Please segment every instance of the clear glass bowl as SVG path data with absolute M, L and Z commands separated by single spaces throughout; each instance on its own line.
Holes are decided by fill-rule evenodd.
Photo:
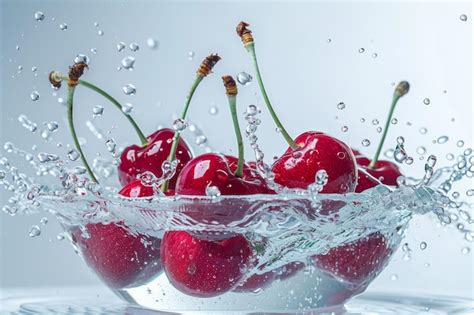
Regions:
M 273 195 L 202 197 L 179 196 L 175 197 L 157 197 L 150 199 L 129 199 L 117 197 L 96 197 L 92 200 L 79 199 L 71 201 L 81 211 L 69 213 L 69 217 L 63 217 L 63 224 L 77 250 L 89 266 L 110 289 L 127 302 L 151 309 L 176 313 L 199 311 L 223 313 L 227 311 L 252 312 L 290 312 L 330 308 L 343 304 L 355 295 L 361 293 L 384 268 L 400 244 L 406 226 L 411 216 L 408 211 L 401 211 L 394 201 L 401 197 L 382 186 L 367 193 L 342 195 L 323 195 L 311 196 L 304 193 Z M 80 216 L 85 224 L 72 224 Z M 225 248 L 221 257 L 219 248 Z

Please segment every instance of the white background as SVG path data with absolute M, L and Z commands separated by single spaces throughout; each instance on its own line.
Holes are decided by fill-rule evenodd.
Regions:
M 21 112 L 40 125 L 45 121 L 59 121 L 60 129 L 54 136 L 54 143 L 71 141 L 64 122 L 65 107 L 56 100 L 66 92 L 63 88 L 54 98 L 46 74 L 55 69 L 65 72 L 78 52 L 87 54 L 91 60 L 86 79 L 99 85 L 122 101 L 135 104 L 133 115 L 149 134 L 159 125 L 170 125 L 172 114 L 179 111 L 198 64 L 209 52 L 217 52 L 224 58 L 216 67 L 215 74 L 206 79 L 197 92 L 190 111 L 190 118 L 203 128 L 214 147 L 224 150 L 234 149 L 234 140 L 220 76 L 228 73 L 234 75 L 243 70 L 253 73 L 248 57 L 233 29 L 241 19 L 249 22 L 254 33 L 261 68 L 268 92 L 288 131 L 294 136 L 305 130 L 322 130 L 360 148 L 362 139 L 368 138 L 372 143 L 364 152 L 373 155 L 379 136 L 371 122 L 373 118 L 384 121 L 393 89 L 391 83 L 407 79 L 411 84 L 410 93 L 401 100 L 395 114 L 399 121 L 390 131 L 385 147 L 394 148 L 396 136 L 404 135 L 408 152 L 415 157 L 415 164 L 403 167 L 406 173 L 420 175 L 423 171 L 423 161 L 419 161 L 416 147 L 422 145 L 438 156 L 440 165 L 446 165 L 446 152 L 460 153 L 455 143 L 462 138 L 472 148 L 472 8 L 470 3 L 417 3 L 271 2 L 177 2 L 69 1 L 1 1 L 1 142 L 12 141 L 19 147 L 29 150 L 36 143 L 40 151 L 57 152 L 65 156 L 66 151 L 44 143 L 38 134 L 32 135 L 18 123 L 17 118 Z M 414 219 L 408 233 L 407 241 L 413 250 L 412 261 L 403 261 L 401 252 L 371 286 L 370 290 L 416 292 L 473 296 L 473 253 L 462 255 L 461 248 L 469 245 L 455 229 L 438 227 L 434 218 Z M 98 281 L 77 256 L 66 241 L 56 241 L 56 235 L 60 230 L 53 217 L 38 238 L 28 238 L 28 230 L 32 224 L 38 224 L 42 216 L 12 217 L 0 212 L 0 287 L 94 284 Z M 78 133 L 88 140 L 85 150 L 90 156 L 97 152 L 105 152 L 104 144 L 96 140 L 85 126 L 85 121 L 91 119 L 93 105 L 104 105 L 106 114 L 96 122 L 104 131 L 115 125 L 110 136 L 124 144 L 138 141 L 135 134 L 118 112 L 98 96 L 80 88 L 76 101 Z M 264 110 L 259 136 L 267 157 L 281 154 L 286 145 Z M 263 108 L 256 82 L 240 89 L 239 100 L 241 111 L 252 102 Z M 135 71 L 116 71 L 122 59 L 128 55 L 137 57 Z M 115 49 L 118 41 L 139 43 L 141 49 L 134 54 L 128 49 L 120 53 Z M 137 87 L 137 95 L 125 96 L 120 89 L 129 82 Z M 150 36 L 160 40 L 159 50 L 150 50 L 145 43 Z M 34 21 L 34 13 L 40 9 L 47 16 L 43 22 Z M 443 135 L 450 136 L 447 144 L 432 144 L 433 140 Z M 30 93 L 35 89 L 41 94 L 40 101 L 31 102 Z M 214 103 L 220 112 L 213 117 L 208 111 Z M 337 111 L 336 104 L 345 101 L 346 109 Z M 427 249 L 421 252 L 419 245 L 423 240 L 428 243 Z M 66 22 L 69 28 L 62 32 L 58 26 Z M 467 22 L 460 21 L 460 14 L 468 14 Z M 193 61 L 188 60 L 189 51 L 196 52 Z M 428 129 L 426 136 L 419 133 L 421 126 Z M 38 77 L 31 72 L 32 66 L 38 67 Z M 431 99 L 431 105 L 423 105 L 423 98 Z M 340 132 L 343 125 L 350 127 L 347 133 Z M 19 64 L 23 66 L 23 73 L 17 74 Z M 2 205 L 8 196 L 2 191 Z M 98 30 L 104 30 L 104 36 L 97 35 Z M 97 48 L 97 54 L 90 53 L 91 48 Z M 399 280 L 390 280 L 395 273 Z

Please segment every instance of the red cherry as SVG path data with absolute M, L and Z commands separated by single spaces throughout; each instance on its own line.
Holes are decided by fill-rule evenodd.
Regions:
M 329 272 L 335 276 L 349 282 L 359 284 L 368 280 L 375 276 L 378 271 L 383 267 L 392 253 L 387 240 L 382 234 L 376 232 L 364 238 L 352 243 L 330 249 L 327 254 L 315 256 L 316 263 L 318 267 Z
M 242 271 L 247 267 L 252 254 L 252 250 L 247 241 L 243 236 L 237 235 L 227 239 L 219 241 L 211 241 L 201 240 L 184 231 L 171 231 L 164 234 L 161 250 L 162 263 L 169 280 L 177 289 L 189 295 L 200 297 L 210 297 L 222 294 L 230 290 L 239 282 L 243 275 Z
M 350 148 L 342 142 L 337 139 L 320 132 L 305 132 L 296 138 L 295 142 L 300 148 L 295 149 L 288 148 L 284 155 L 279 158 L 273 165 L 272 169 L 275 175 L 275 182 L 289 188 L 299 188 L 306 189 L 309 185 L 314 183 L 317 171 L 324 170 L 328 173 L 328 182 L 323 188 L 322 193 L 342 193 L 353 192 L 355 188 L 357 179 L 357 170 L 354 156 Z
M 237 285 L 244 275 L 245 268 L 249 268 L 253 253 L 251 247 L 243 236 L 234 234 L 228 235 L 222 240 L 206 240 L 186 232 L 176 231 L 166 232 L 163 239 L 161 253 L 162 263 L 169 280 L 178 290 L 190 295 L 204 297 L 216 296 L 224 293 L 232 289 Z M 217 188 L 222 195 L 241 195 L 274 193 L 266 184 L 263 178 L 244 164 L 241 178 L 235 175 L 238 163 L 237 157 L 208 153 L 197 157 L 190 161 L 183 169 L 179 176 L 176 188 L 177 195 L 206 195 L 206 188 L 213 186 Z M 238 218 L 232 212 L 233 207 L 241 209 L 237 216 L 244 215 L 246 209 L 235 205 L 225 209 L 228 215 L 224 213 L 216 218 L 207 216 L 207 205 L 192 212 L 192 216 L 199 216 L 198 220 L 205 220 L 209 222 L 214 219 L 227 221 Z
M 401 176 L 402 174 L 400 170 L 396 164 L 392 162 L 384 160 L 378 160 L 376 163 L 374 168 L 369 168 L 370 161 L 367 157 L 360 156 L 356 158 L 357 163 L 368 173 L 374 177 L 382 182 L 383 184 L 391 186 L 397 186 L 397 178 Z
M 72 232 L 72 238 L 75 243 L 81 250 L 83 257 L 91 268 L 99 275 L 102 280 L 110 286 L 115 288 L 132 287 L 140 285 L 144 283 L 154 276 L 162 271 L 159 254 L 161 239 L 142 235 L 132 235 L 123 227 L 115 223 L 106 224 L 98 223 L 86 225 L 87 231 L 90 237 L 85 239 L 82 235 L 82 232 L 78 229 Z M 148 197 L 154 194 L 153 188 L 142 185 L 140 181 L 137 180 L 122 188 L 119 194 L 126 197 Z
M 168 158 L 172 144 L 174 133 L 171 129 L 160 129 L 147 138 L 148 142 L 145 146 L 132 145 L 124 149 L 121 155 L 120 162 L 118 169 L 119 179 L 122 185 L 126 185 L 136 179 L 138 175 L 148 171 L 152 172 L 155 176 L 160 177 L 162 173 L 161 165 Z M 171 179 L 169 183 L 169 188 L 174 189 L 179 173 L 186 163 L 192 159 L 192 153 L 184 140 L 180 138 L 176 154 L 176 158 L 180 161 L 177 166 L 175 175 Z
M 358 176 L 357 185 L 355 191 L 357 193 L 359 193 L 376 186 L 381 184 L 381 182 L 374 177 L 364 168 L 360 167 L 359 169 L 358 167 Z

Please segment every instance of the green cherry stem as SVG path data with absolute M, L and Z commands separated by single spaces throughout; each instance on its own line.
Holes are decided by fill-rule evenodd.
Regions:
M 122 105 L 114 98 L 109 94 L 100 88 L 93 84 L 87 81 L 81 79 L 77 81 L 78 84 L 90 89 L 99 94 L 105 98 L 121 111 L 128 120 L 135 130 L 140 140 L 142 145 L 146 145 L 148 142 L 145 136 L 134 119 L 128 114 L 123 113 L 122 109 Z M 60 76 L 61 80 L 63 80 L 67 82 L 68 78 L 67 76 Z
M 234 175 L 239 178 L 243 176 L 244 152 L 244 148 L 242 136 L 240 127 L 238 119 L 236 101 L 237 91 L 237 87 L 235 81 L 232 77 L 227 75 L 222 77 L 226 90 L 229 105 L 234 127 L 235 132 L 238 145 L 238 164 L 237 169 Z
M 397 86 L 394 92 L 390 108 L 381 139 L 378 146 L 374 157 L 370 163 L 368 167 L 373 169 L 375 168 L 383 147 L 391 122 L 392 117 L 396 106 L 399 99 L 403 96 L 408 93 L 410 85 L 407 81 L 401 81 Z
M 180 119 L 184 121 L 187 115 L 188 110 L 193 96 L 197 88 L 204 78 L 211 73 L 212 69 L 215 65 L 221 58 L 216 54 L 212 54 L 207 56 L 200 65 L 197 71 L 196 76 L 192 84 L 186 97 L 184 107 Z M 171 163 L 176 157 L 176 153 L 180 138 L 181 130 L 175 130 L 170 151 L 167 160 Z M 166 180 L 161 187 L 162 192 L 167 192 L 169 184 L 169 180 Z
M 74 124 L 73 113 L 73 103 L 75 90 L 75 86 L 68 86 L 67 103 L 67 115 L 68 123 L 73 140 L 76 148 L 80 154 L 80 158 L 92 180 L 96 183 L 99 183 L 93 172 L 86 159 L 78 139 L 75 128 Z

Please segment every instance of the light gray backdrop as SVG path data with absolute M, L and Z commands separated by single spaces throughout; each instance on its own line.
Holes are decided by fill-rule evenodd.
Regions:
M 386 148 L 394 148 L 397 135 L 406 137 L 406 149 L 416 159 L 413 165 L 403 167 L 407 173 L 421 175 L 424 167 L 415 149 L 422 144 L 439 157 L 440 165 L 446 164 L 445 153 L 461 151 L 455 144 L 461 138 L 472 148 L 472 7 L 468 2 L 405 3 L 369 2 L 365 3 L 325 2 L 264 2 L 66 1 L 5 1 L 1 3 L 1 143 L 8 140 L 27 150 L 37 143 L 39 151 L 58 152 L 64 156 L 66 151 L 45 143 L 38 134 L 31 134 L 18 123 L 18 114 L 24 113 L 39 125 L 46 121 L 58 121 L 61 129 L 53 135 L 54 142 L 71 142 L 64 122 L 65 108 L 57 99 L 64 96 L 64 88 L 54 96 L 47 80 L 47 73 L 54 69 L 65 71 L 78 52 L 90 56 L 90 69 L 85 76 L 125 102 L 134 103 L 133 114 L 148 133 L 161 124 L 170 125 L 172 114 L 179 111 L 197 66 L 203 57 L 211 52 L 217 52 L 224 58 L 198 91 L 190 111 L 190 118 L 201 125 L 214 147 L 226 150 L 234 149 L 234 138 L 220 76 L 228 73 L 234 75 L 243 70 L 253 74 L 248 57 L 233 29 L 240 20 L 248 21 L 254 31 L 261 67 L 268 91 L 289 132 L 294 135 L 305 130 L 324 130 L 360 148 L 362 139 L 367 138 L 373 143 L 363 151 L 372 155 L 379 137 L 371 122 L 374 118 L 384 121 L 393 89 L 392 83 L 405 79 L 410 81 L 413 89 L 400 103 L 395 115 L 400 123 L 391 127 Z M 463 255 L 460 249 L 469 245 L 455 229 L 442 228 L 431 218 L 418 218 L 412 223 L 407 240 L 413 250 L 412 259 L 406 263 L 400 254 L 369 289 L 374 290 L 455 294 L 473 296 L 473 254 Z M 32 224 L 38 224 L 41 216 L 13 217 L 0 213 L 0 236 L 1 251 L 0 282 L 1 287 L 93 284 L 98 282 L 67 243 L 56 239 L 59 227 L 51 216 L 40 237 L 30 238 L 27 233 Z M 121 143 L 137 142 L 135 134 L 118 112 L 101 98 L 83 89 L 79 89 L 77 99 L 77 123 L 80 135 L 88 141 L 84 149 L 90 155 L 105 151 L 103 142 L 94 139 L 84 122 L 91 119 L 93 105 L 105 106 L 105 116 L 96 120 L 98 125 Z M 262 126 L 258 132 L 268 158 L 280 154 L 286 146 L 264 109 Z M 240 88 L 240 111 L 253 102 L 263 107 L 254 81 L 250 86 Z M 121 61 L 128 54 L 137 59 L 134 71 L 116 71 Z M 131 52 L 128 47 L 122 52 L 117 52 L 116 45 L 120 42 L 140 44 L 139 52 Z M 121 89 L 127 82 L 137 86 L 137 95 L 125 96 Z M 150 50 L 145 43 L 150 36 L 160 41 L 158 50 Z M 446 144 L 432 144 L 442 134 L 450 137 Z M 32 102 L 29 95 L 34 89 L 40 93 L 40 101 Z M 33 16 L 39 10 L 46 14 L 43 22 L 37 22 Z M 209 115 L 209 108 L 215 104 L 219 109 L 218 115 Z M 340 111 L 335 106 L 343 100 L 347 107 Z M 427 241 L 428 249 L 421 251 L 419 244 Z M 422 126 L 429 130 L 425 136 L 418 132 Z M 347 133 L 340 132 L 343 125 L 350 127 Z M 67 30 L 60 30 L 60 23 L 67 23 Z M 2 190 L 2 205 L 8 197 Z M 428 106 L 422 102 L 425 98 L 432 100 Z M 467 22 L 460 19 L 462 14 L 467 14 Z M 191 50 L 196 56 L 188 61 Z M 37 66 L 37 76 L 30 70 Z

